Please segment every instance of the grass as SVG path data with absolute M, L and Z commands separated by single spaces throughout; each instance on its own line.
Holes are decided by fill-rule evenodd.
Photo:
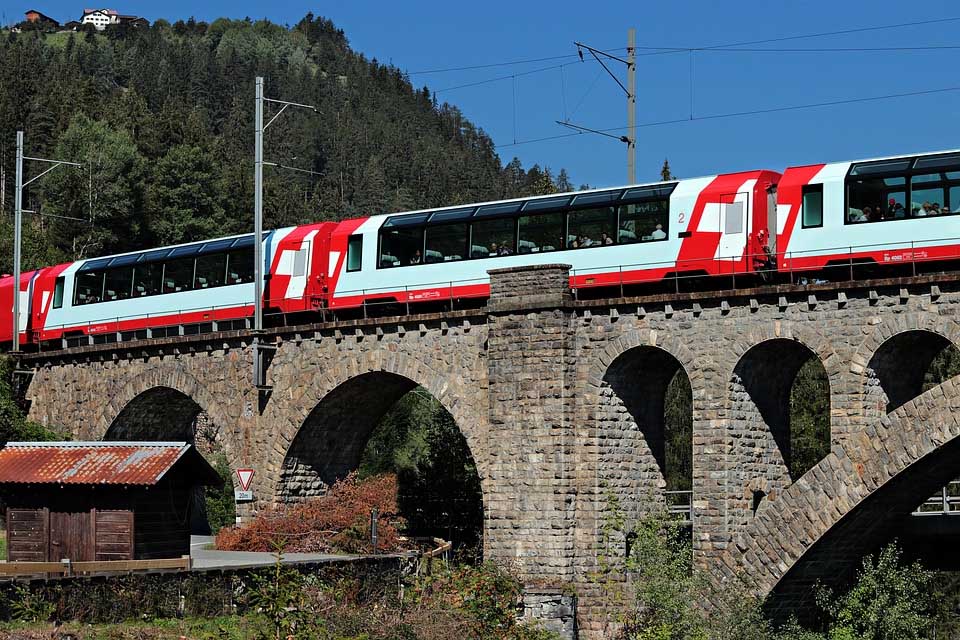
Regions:
M 5 561 L 7 558 L 7 538 L 5 530 L 0 530 L 0 561 Z

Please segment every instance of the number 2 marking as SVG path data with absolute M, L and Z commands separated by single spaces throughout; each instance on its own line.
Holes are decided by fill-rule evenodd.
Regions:
M 685 214 L 686 213 L 682 212 L 679 214 L 679 218 L 678 222 L 682 225 L 685 221 Z

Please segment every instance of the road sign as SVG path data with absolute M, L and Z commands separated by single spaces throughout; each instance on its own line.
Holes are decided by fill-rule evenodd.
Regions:
M 253 501 L 253 492 L 249 490 L 235 490 L 235 502 L 248 502 Z
M 255 473 L 255 470 L 251 468 L 237 468 L 236 473 L 240 489 L 245 492 L 249 490 L 252 479 Z

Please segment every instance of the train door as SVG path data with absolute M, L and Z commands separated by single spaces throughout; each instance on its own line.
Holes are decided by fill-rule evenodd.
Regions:
M 721 261 L 730 262 L 738 262 L 742 260 L 747 243 L 750 212 L 750 192 L 737 192 L 720 196 L 720 221 L 721 238 L 716 258 Z
M 766 227 L 767 231 L 766 238 L 771 255 L 776 256 L 778 231 L 779 229 L 777 215 L 777 185 L 772 185 L 767 190 L 767 222 Z
M 307 238 L 302 241 L 298 250 L 294 251 L 290 274 L 290 283 L 287 290 L 287 299 L 297 299 L 296 308 L 306 310 L 310 308 L 308 296 L 307 284 L 311 270 L 312 238 Z

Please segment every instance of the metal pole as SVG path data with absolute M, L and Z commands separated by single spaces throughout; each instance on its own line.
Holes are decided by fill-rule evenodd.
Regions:
M 627 106 L 628 138 L 627 149 L 628 181 L 631 185 L 636 183 L 636 145 L 637 141 L 636 126 L 636 64 L 635 60 L 636 28 L 628 28 L 627 65 Z
M 262 307 L 263 281 L 264 277 L 263 270 L 262 240 L 263 230 L 262 211 L 263 189 L 263 114 L 264 102 L 263 77 L 258 76 L 255 80 L 255 185 L 254 220 L 255 229 L 254 250 L 254 334 L 252 343 L 253 351 L 253 382 L 255 387 L 260 387 L 264 385 L 262 370 L 259 333 L 263 331 L 263 312 Z
M 14 264 L 13 307 L 13 332 L 12 351 L 15 353 L 19 351 L 20 343 L 20 331 L 19 326 L 20 304 L 21 254 L 22 197 L 23 166 L 23 131 L 16 131 L 15 201 L 14 214 L 14 254 L 13 258 Z
M 255 270 L 254 331 L 262 331 L 263 327 L 262 301 L 263 273 L 262 237 L 263 233 L 262 205 L 263 201 L 263 112 L 264 102 L 263 77 L 257 76 L 255 84 L 256 105 L 255 138 L 255 208 L 254 212 L 255 236 L 254 250 Z

